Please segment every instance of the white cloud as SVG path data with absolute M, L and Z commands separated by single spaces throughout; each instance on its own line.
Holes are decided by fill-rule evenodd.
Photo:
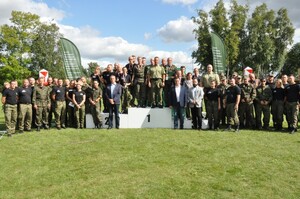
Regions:
M 151 33 L 144 33 L 144 39 L 147 40 L 151 39 L 152 35 Z
M 13 10 L 26 12 L 30 12 L 36 14 L 40 16 L 42 21 L 53 21 L 51 20 L 59 21 L 63 19 L 65 15 L 63 11 L 53 8 L 49 8 L 48 5 L 42 2 L 36 2 L 32 0 L 1 0 L 0 3 L 0 24 L 10 23 L 9 22 L 9 18 L 11 18 L 11 13 Z
M 186 18 L 188 17 L 182 16 L 179 19 L 170 21 L 162 27 L 157 30 L 158 35 L 162 38 L 163 41 L 167 43 L 176 42 L 190 42 L 196 40 L 192 31 L 196 28 L 196 26 L 191 19 Z
M 162 0 L 163 3 L 172 4 L 177 4 L 190 5 L 194 4 L 199 0 Z
M 100 33 L 92 28 L 88 26 L 81 28 L 71 27 L 73 26 L 58 25 L 60 26 L 60 30 L 66 38 L 70 39 L 79 48 L 82 57 L 87 57 L 91 59 L 97 59 L 106 58 L 113 59 L 116 61 L 123 60 L 127 60 L 127 57 L 132 54 L 138 55 L 142 55 L 146 54 L 151 50 L 148 46 L 141 44 L 134 44 L 127 41 L 120 37 L 100 37 Z

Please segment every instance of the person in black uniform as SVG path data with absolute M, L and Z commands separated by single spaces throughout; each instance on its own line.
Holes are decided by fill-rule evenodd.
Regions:
M 52 98 L 55 103 L 55 121 L 57 129 L 59 130 L 62 128 L 66 128 L 65 124 L 66 106 L 66 89 L 63 85 L 63 80 L 61 79 L 58 80 L 58 85 L 53 88 L 52 94 Z
M 76 90 L 76 86 L 75 88 L 76 82 L 75 80 L 71 80 L 70 82 L 70 86 L 66 89 L 67 108 L 66 107 L 67 113 L 67 126 L 70 127 L 75 127 L 75 114 L 73 101 L 72 96 L 73 98 L 73 94 Z
M 23 87 L 19 89 L 18 95 L 19 97 L 19 110 L 18 114 L 19 122 L 19 132 L 23 134 L 24 130 L 29 131 L 31 131 L 32 119 L 32 88 L 30 87 L 28 79 L 24 79 L 23 82 Z
M 228 126 L 226 130 L 231 130 L 232 125 L 236 125 L 235 132 L 239 132 L 239 124 L 238 109 L 240 101 L 241 94 L 241 90 L 235 83 L 235 79 L 233 78 L 232 77 L 229 81 L 230 85 L 231 86 L 226 89 L 226 98 L 225 102 L 226 106 L 226 111 Z
M 2 103 L 5 107 L 5 122 L 7 134 L 10 138 L 15 132 L 17 119 L 17 112 L 18 92 L 18 88 L 16 87 L 17 83 L 16 81 L 11 81 L 10 83 L 10 87 L 4 90 L 2 96 Z
M 276 81 L 276 85 L 274 89 L 272 89 L 273 99 L 272 97 L 271 111 L 273 119 L 273 123 L 275 130 L 279 130 L 278 131 L 282 130 L 283 114 L 284 109 L 284 105 L 285 91 L 284 86 L 281 79 L 279 79 Z
M 107 92 L 105 91 L 107 86 L 110 82 L 110 76 L 113 75 L 114 75 L 113 68 L 112 64 L 108 64 L 106 69 L 102 74 L 103 91 L 103 93 Z M 109 103 L 106 98 L 103 98 L 103 102 L 104 108 L 103 112 L 106 113 L 108 112 L 108 103 Z
M 205 94 L 205 100 L 207 100 L 207 105 L 206 110 L 208 121 L 210 131 L 211 130 L 218 130 L 219 128 L 219 116 L 218 114 L 221 108 L 220 91 L 217 87 L 216 89 L 216 81 L 212 80 L 214 81 L 211 81 L 210 88 L 206 89 Z
M 286 88 L 286 99 L 287 111 L 288 129 L 292 135 L 294 133 L 297 131 L 298 119 L 299 108 L 300 100 L 300 84 L 296 84 L 294 75 L 290 75 L 289 78 L 289 84 Z
M 77 129 L 81 128 L 82 129 L 84 128 L 85 114 L 85 109 L 86 93 L 82 90 L 82 86 L 83 82 L 80 80 L 79 80 L 76 85 L 77 90 L 73 93 L 72 100 L 73 98 L 73 103 L 75 106 L 75 116 L 77 125 Z

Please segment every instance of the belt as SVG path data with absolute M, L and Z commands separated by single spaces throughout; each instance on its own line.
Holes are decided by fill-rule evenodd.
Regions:
M 26 105 L 31 105 L 33 103 L 21 103 L 19 104 Z
M 154 80 L 155 81 L 163 79 L 161 78 L 152 78 L 149 80 Z
M 61 102 L 65 102 L 67 100 L 55 100 Z

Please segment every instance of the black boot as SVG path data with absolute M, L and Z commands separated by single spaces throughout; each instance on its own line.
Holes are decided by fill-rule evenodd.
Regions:
M 236 125 L 235 132 L 238 133 L 239 131 L 239 125 Z

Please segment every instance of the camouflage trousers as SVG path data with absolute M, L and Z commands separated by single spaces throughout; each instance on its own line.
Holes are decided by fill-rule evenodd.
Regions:
M 41 127 L 43 125 L 48 126 L 48 122 L 49 110 L 48 106 L 44 104 L 45 105 L 38 105 L 36 112 L 36 118 L 35 122 L 37 127 Z
M 289 127 L 291 127 L 295 129 L 297 129 L 298 123 L 298 119 L 299 109 L 298 102 L 288 102 L 286 103 L 287 111 L 287 121 L 289 125 Z
M 100 125 L 102 126 L 101 110 L 100 104 L 99 103 L 95 105 L 92 105 L 90 106 L 91 112 L 93 119 L 94 123 L 96 127 Z
M 75 116 L 76 120 L 77 128 L 82 128 L 84 127 L 85 115 L 85 107 L 84 105 L 79 108 L 75 107 Z
M 15 133 L 17 117 L 17 105 L 15 105 L 5 104 L 5 123 L 8 136 L 9 135 L 13 134 Z
M 32 121 L 32 104 L 20 104 L 19 107 L 18 120 L 19 118 L 19 130 L 22 131 L 25 129 L 25 130 L 29 130 L 31 129 Z
M 55 106 L 55 119 L 56 127 L 59 128 L 63 126 L 65 126 L 66 112 L 66 102 L 64 101 L 56 101 Z
M 264 126 L 265 128 L 269 127 L 270 117 L 270 106 L 268 105 L 261 105 L 259 101 L 256 105 L 256 111 L 255 109 L 256 113 L 255 111 L 256 119 L 256 126 L 257 128 L 261 128 L 262 127 L 262 123 L 261 118 L 262 118 L 262 114 L 264 115 L 263 120 Z
M 235 103 L 229 103 L 231 104 L 227 104 L 226 109 L 227 120 L 228 124 L 233 125 L 239 125 L 239 123 L 238 110 L 233 107 L 235 107 Z

